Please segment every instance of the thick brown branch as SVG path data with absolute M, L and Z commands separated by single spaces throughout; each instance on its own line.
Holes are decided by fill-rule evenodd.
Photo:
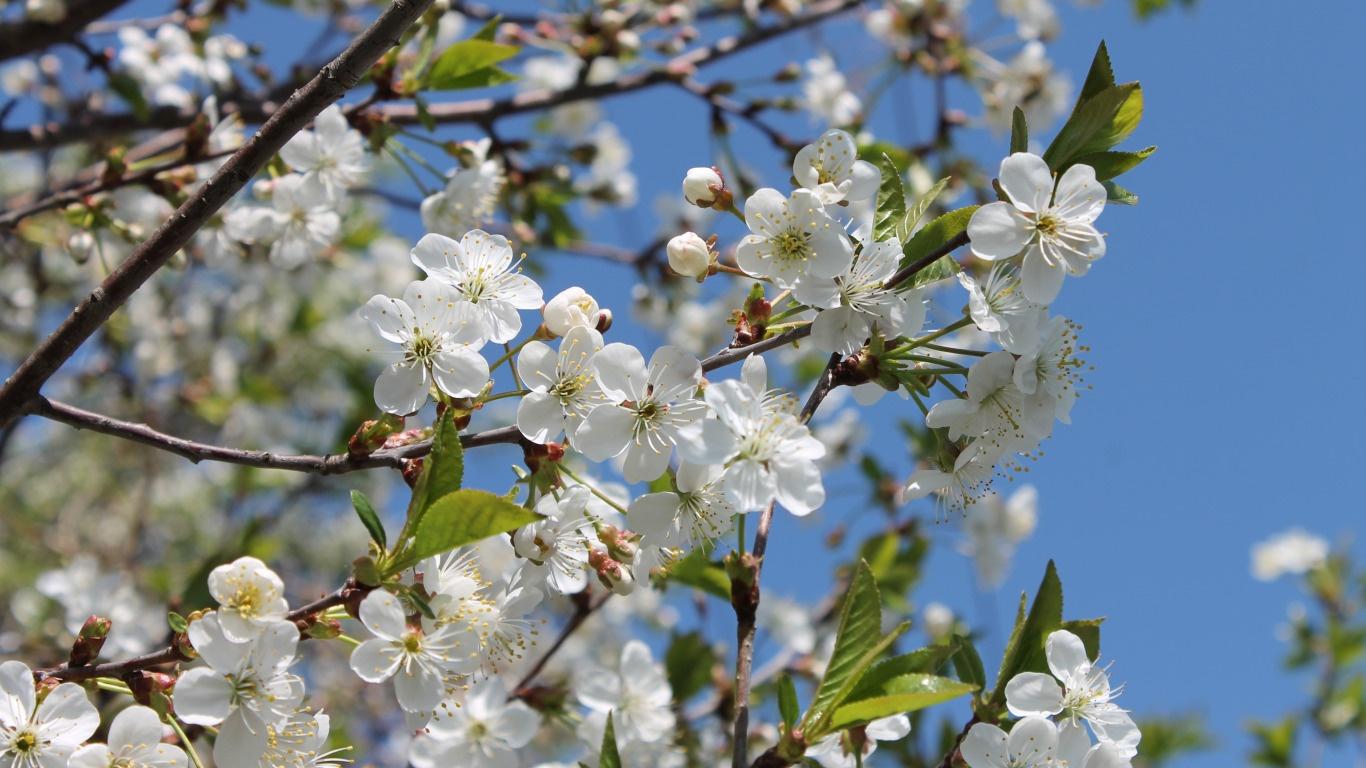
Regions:
M 219 171 L 143 244 L 105 279 L 19 367 L 0 389 L 0 428 L 14 419 L 39 391 L 46 381 L 133 293 L 157 271 L 300 130 L 357 83 L 385 51 L 397 43 L 401 35 L 431 4 L 432 0 L 394 0 L 387 10 L 341 54 L 291 97 Z
M 53 45 L 73 40 L 82 32 L 87 25 L 125 4 L 129 0 L 85 0 L 68 3 L 65 16 L 58 21 L 50 22 L 28 19 L 0 24 L 0 61 L 12 59 L 42 50 Z
M 196 442 L 158 431 L 145 424 L 124 421 L 41 397 L 36 400 L 31 413 L 81 429 L 87 429 L 145 445 L 175 454 L 195 463 L 207 460 L 256 467 L 329 475 L 382 467 L 401 468 L 405 460 L 425 455 L 431 450 L 431 440 L 426 440 L 398 448 L 378 451 L 367 455 L 353 455 L 345 453 L 325 455 L 295 455 L 239 449 Z M 518 443 L 522 435 L 514 425 L 468 434 L 461 436 L 462 445 L 467 448 L 503 443 Z

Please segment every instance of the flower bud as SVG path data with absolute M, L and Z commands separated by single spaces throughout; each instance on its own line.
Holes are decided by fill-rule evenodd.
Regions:
M 628 595 L 635 589 L 634 575 L 629 567 L 614 559 L 606 551 L 594 549 L 589 554 L 589 564 L 596 574 L 599 581 L 602 585 L 618 595 Z
M 67 240 L 67 250 L 78 263 L 84 263 L 96 247 L 96 240 L 90 232 L 82 230 L 74 233 Z
M 708 167 L 694 167 L 688 171 L 683 182 L 683 190 L 685 199 L 691 204 L 706 208 L 712 207 L 725 189 L 725 181 L 717 169 Z
M 956 621 L 953 613 L 948 607 L 936 602 L 931 602 L 925 606 L 922 616 L 925 631 L 931 638 L 938 639 L 946 636 L 953 631 Z
M 546 330 L 557 336 L 563 336 L 573 327 L 578 326 L 595 327 L 599 320 L 600 308 L 595 299 L 580 287 L 575 286 L 564 290 L 548 301 L 543 309 Z
M 92 615 L 85 622 L 79 632 L 76 640 L 73 644 L 69 657 L 69 667 L 75 667 L 85 666 L 97 658 L 112 627 L 112 621 L 108 618 Z
M 687 232 L 670 239 L 666 246 L 666 250 L 669 266 L 676 273 L 683 276 L 704 279 L 707 274 L 711 261 L 711 252 L 706 242 L 694 232 Z

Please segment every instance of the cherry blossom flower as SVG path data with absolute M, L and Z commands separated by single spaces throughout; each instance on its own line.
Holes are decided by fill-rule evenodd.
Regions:
M 829 125 L 836 126 L 848 125 L 856 121 L 862 110 L 862 102 L 849 87 L 845 77 L 839 70 L 834 60 L 828 55 L 822 55 L 814 59 L 808 60 L 805 65 L 806 77 L 802 84 L 803 100 L 805 106 L 812 114 Z
M 1112 700 L 1120 694 L 1120 688 L 1111 688 L 1106 671 L 1093 665 L 1080 638 L 1067 630 L 1058 630 L 1049 635 L 1045 643 L 1046 658 L 1052 675 L 1035 672 L 1021 672 L 1011 679 L 1006 686 L 1007 708 L 1018 717 L 1059 715 L 1075 724 L 1080 720 L 1087 722 L 1100 741 L 1119 747 L 1128 756 L 1135 754 L 1141 735 L 1131 717 Z
M 61 683 L 47 693 L 42 702 L 38 704 L 32 670 L 20 661 L 0 662 L 0 764 L 8 768 L 65 768 L 70 757 L 99 727 L 99 714 L 80 685 L 73 683 Z
M 838 298 L 837 305 L 818 313 L 811 326 L 811 342 L 820 350 L 849 355 L 860 349 L 875 332 L 888 339 L 915 333 L 923 324 L 927 312 L 919 290 L 899 291 L 882 287 L 896 271 L 902 252 L 900 241 L 893 239 L 864 245 L 863 250 L 856 256 L 849 269 L 837 282 Z
M 460 707 L 453 708 L 449 716 L 433 722 L 426 734 L 418 737 L 411 746 L 409 756 L 414 768 L 444 768 L 448 766 L 488 766 L 492 768 L 515 768 L 518 764 L 516 750 L 526 745 L 534 736 L 539 724 L 539 717 L 530 707 L 518 700 L 509 702 L 507 689 L 501 679 L 489 678 L 471 688 Z
M 530 392 L 523 396 L 518 407 L 516 424 L 524 436 L 533 442 L 544 443 L 556 439 L 563 433 L 572 441 L 580 425 L 593 408 L 608 401 L 595 379 L 593 358 L 603 346 L 602 336 L 596 330 L 583 326 L 574 326 L 567 330 L 557 352 L 541 341 L 531 341 L 524 346 L 517 359 L 518 374 Z
M 190 623 L 188 634 L 191 644 L 208 666 L 193 668 L 182 674 L 175 687 L 174 697 L 176 714 L 184 723 L 220 727 L 214 747 L 215 763 L 226 768 L 255 768 L 267 746 L 267 727 L 287 720 L 303 701 L 304 689 L 303 680 L 287 671 L 294 660 L 300 632 L 292 622 L 280 621 L 267 625 L 251 642 L 235 643 L 227 637 L 216 614 L 211 613 Z
M 1035 303 L 1050 304 L 1058 295 L 1065 275 L 1082 276 L 1089 270 L 1091 262 L 1105 256 L 1105 240 L 1093 223 L 1103 210 L 1107 195 L 1090 166 L 1079 164 L 1070 166 L 1058 182 L 1055 194 L 1053 175 L 1042 157 L 1028 153 L 1014 153 L 1002 161 L 999 173 L 1000 185 L 1011 202 L 994 202 L 981 207 L 973 214 L 967 229 L 974 255 L 989 261 L 1009 259 L 1023 252 L 1022 286 L 1025 297 Z
M 724 179 L 715 168 L 707 167 L 693 167 L 687 172 L 682 185 L 685 200 L 692 205 L 706 208 L 713 206 L 719 190 L 724 189 L 725 185 Z
M 424 199 L 419 208 L 424 227 L 429 231 L 451 237 L 460 236 L 472 229 L 485 226 L 493 213 L 506 180 L 502 160 L 488 157 L 491 140 L 487 139 L 462 144 L 466 152 L 462 158 L 462 166 L 450 172 L 445 188 Z
M 958 274 L 957 278 L 969 295 L 968 307 L 970 316 L 978 329 L 991 334 L 1005 350 L 1018 354 L 1033 351 L 1039 345 L 1040 327 L 1045 315 L 1045 306 L 1030 301 L 1024 297 L 1018 272 L 1014 267 L 1004 262 L 996 262 L 986 278 L 980 281 L 965 271 Z
M 310 261 L 322 250 L 332 245 L 340 232 L 340 217 L 321 183 L 307 182 L 300 174 L 291 174 L 274 180 L 270 185 L 271 207 L 255 206 L 242 206 L 225 213 L 225 229 L 229 237 L 246 244 L 268 244 L 271 261 L 282 268 L 296 268 Z
M 818 462 L 825 454 L 825 447 L 797 417 L 795 400 L 768 397 L 766 364 L 760 355 L 751 355 L 743 362 L 741 379 L 714 382 L 706 389 L 705 398 L 729 433 L 729 440 L 712 442 L 726 447 L 726 465 L 720 483 L 739 512 L 760 510 L 775 500 L 796 516 L 806 515 L 824 503 L 825 492 Z
M 372 297 L 359 312 L 369 322 L 378 336 L 399 348 L 382 353 L 392 361 L 377 379 L 374 390 L 376 404 L 387 412 L 403 415 L 415 412 L 426 404 L 432 383 L 447 396 L 470 397 L 479 393 L 489 378 L 488 362 L 477 353 L 482 331 L 456 311 L 457 298 L 450 286 L 431 280 L 411 282 L 406 288 L 402 300 L 379 295 Z
M 594 536 L 593 527 L 585 514 L 591 494 L 585 486 L 572 486 L 564 491 L 559 498 L 549 495 L 542 497 L 536 505 L 536 511 L 545 518 L 514 531 L 513 543 L 518 555 L 528 560 L 523 570 L 536 582 L 542 581 L 557 593 L 566 595 L 580 592 L 587 584 L 587 565 L 589 558 L 589 542 Z
M 1055 768 L 1059 738 L 1057 727 L 1047 719 L 1037 716 L 1029 716 L 1015 723 L 1009 734 L 996 725 L 988 723 L 977 723 L 972 726 L 960 747 L 962 757 L 970 768 Z
M 952 465 L 920 468 L 910 477 L 903 491 L 903 498 L 908 501 L 935 494 L 947 509 L 959 511 L 987 496 L 995 467 L 995 463 L 1000 454 L 999 450 L 983 450 L 982 441 L 976 441 L 965 448 L 954 459 Z
M 983 448 L 990 451 L 1023 450 L 1032 446 L 1050 433 L 1054 410 L 1052 401 L 1044 394 L 1025 395 L 1014 383 L 1015 357 L 1008 352 L 1000 351 L 983 357 L 969 369 L 966 397 L 950 399 L 936 403 L 926 416 L 926 424 L 933 428 L 947 427 L 950 438 L 955 440 L 965 436 L 986 442 Z
M 580 287 L 574 286 L 561 291 L 544 305 L 543 312 L 546 329 L 556 336 L 565 336 L 571 328 L 578 326 L 595 329 L 598 325 L 601 312 L 598 302 L 589 294 Z
M 521 329 L 521 319 L 518 310 L 541 308 L 542 294 L 540 287 L 528 277 L 515 270 L 513 249 L 505 237 L 475 229 L 465 234 L 460 242 L 439 234 L 427 234 L 417 244 L 412 253 L 413 260 L 430 278 L 447 283 L 452 287 L 457 298 L 472 305 L 474 311 L 461 313 L 479 332 L 481 338 L 497 343 L 509 342 Z
M 217 616 L 224 635 L 232 642 L 246 642 L 253 639 L 269 626 L 284 619 L 289 609 L 283 594 L 284 585 L 281 579 L 259 559 L 252 557 L 242 557 L 229 564 L 221 565 L 211 571 L 208 578 L 208 589 L 219 605 Z
M 1079 344 L 1075 325 L 1059 315 L 1048 320 L 1042 326 L 1038 347 L 1020 356 L 1015 365 L 1013 378 L 1017 388 L 1026 395 L 1045 394 L 1055 404 L 1054 415 L 1060 421 L 1070 424 L 1070 411 L 1077 397 L 1086 363 L 1079 355 L 1086 349 Z
M 866 760 L 876 749 L 878 741 L 899 741 L 910 733 L 911 725 L 907 715 L 896 715 L 871 721 L 863 728 L 861 739 L 854 744 L 849 743 L 854 739 L 852 732 L 837 732 L 826 737 L 807 748 L 805 755 L 826 768 L 855 768 L 860 765 L 867 765 Z M 855 748 L 861 748 L 861 758 L 853 753 Z
M 793 164 L 793 176 L 800 186 L 812 191 L 826 205 L 867 199 L 876 195 L 881 181 L 881 173 L 877 167 L 866 161 L 858 159 L 858 150 L 852 136 L 844 130 L 832 129 L 823 134 L 816 142 L 806 145 L 796 154 Z
M 136 705 L 123 709 L 114 719 L 110 726 L 106 744 L 90 744 L 79 749 L 70 757 L 69 768 L 185 768 L 188 760 L 184 751 L 178 746 L 161 743 L 164 727 L 159 715 L 149 707 Z
M 676 446 L 685 460 L 708 463 L 712 458 L 709 439 L 715 431 L 703 432 L 702 418 L 707 412 L 707 405 L 693 396 L 701 380 L 701 367 L 696 359 L 676 347 L 662 346 L 652 355 L 648 368 L 639 350 L 626 344 L 612 343 L 602 348 L 593 359 L 598 384 L 610 402 L 593 409 L 575 435 L 575 446 L 593 461 L 601 461 L 624 454 L 624 474 L 628 482 L 650 481 L 663 473 Z
M 445 695 L 445 678 L 448 673 L 462 673 L 471 671 L 478 666 L 478 655 L 463 628 L 454 625 L 436 626 L 426 623 L 421 627 L 409 626 L 399 598 L 384 590 L 375 590 L 366 596 L 360 607 L 360 620 L 374 637 L 361 643 L 351 654 L 351 669 L 365 682 L 380 683 L 393 677 L 398 704 L 407 713 L 426 713 L 435 710 Z
M 1321 567 L 1327 560 L 1329 553 L 1329 543 L 1324 539 L 1295 527 L 1254 546 L 1252 550 L 1252 574 L 1259 581 L 1272 581 L 1286 574 L 1300 575 Z
M 752 276 L 770 278 L 778 287 L 792 289 L 797 299 L 808 305 L 822 308 L 835 306 L 838 294 L 833 290 L 834 278 L 848 272 L 853 258 L 853 249 L 842 228 L 828 215 L 817 194 L 805 189 L 795 190 L 789 199 L 773 188 L 764 188 L 755 192 L 745 203 L 745 221 L 751 233 L 743 238 L 736 250 L 737 264 Z
M 350 127 L 340 108 L 334 104 L 323 110 L 314 120 L 314 129 L 301 131 L 293 136 L 280 152 L 281 158 L 295 171 L 302 173 L 305 182 L 320 184 L 332 200 L 340 200 L 347 189 L 361 182 L 369 168 L 362 135 Z
M 611 711 L 615 732 L 621 742 L 658 743 L 671 733 L 675 724 L 675 716 L 671 708 L 672 692 L 663 670 L 654 661 L 647 645 L 638 640 L 630 640 L 622 649 L 617 671 L 603 669 L 594 664 L 579 668 L 574 677 L 573 691 L 578 701 L 589 709 L 592 716 L 602 719 Z
M 303 709 L 281 724 L 268 727 L 267 748 L 261 759 L 261 765 L 284 768 L 336 768 L 351 762 L 341 756 L 350 748 L 324 750 L 330 731 L 330 717 L 323 712 L 311 713 Z
M 633 501 L 627 511 L 626 517 L 631 530 L 640 534 L 642 551 L 650 548 L 690 550 L 713 542 L 730 530 L 735 509 L 718 482 L 722 474 L 722 467 L 715 464 L 703 465 L 681 462 L 676 474 L 676 490 L 644 494 Z
M 712 254 L 706 241 L 693 232 L 686 232 L 670 239 L 666 245 L 666 255 L 670 268 L 677 274 L 684 277 L 701 278 L 707 275 L 712 259 Z

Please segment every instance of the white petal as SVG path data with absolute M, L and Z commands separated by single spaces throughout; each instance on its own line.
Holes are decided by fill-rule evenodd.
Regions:
M 791 513 L 797 516 L 805 516 L 821 506 L 826 498 L 820 471 L 816 464 L 808 461 L 797 461 L 789 463 L 774 461 L 775 489 L 778 502 Z
M 487 361 L 478 353 L 467 347 L 462 346 L 451 349 L 444 350 L 435 354 L 432 361 L 432 375 L 439 389 L 452 397 L 471 397 L 477 395 L 489 380 L 489 369 Z
M 1010 712 L 1018 717 L 1024 717 L 1032 715 L 1051 716 L 1061 712 L 1063 704 L 1063 690 L 1050 675 L 1034 672 L 1022 672 L 1013 677 L 1007 684 L 1006 689 L 1007 705 Z
M 1050 304 L 1056 299 L 1065 277 L 1065 269 L 1063 265 L 1050 265 L 1037 248 L 1031 248 L 1024 258 L 1021 279 L 1021 286 L 1026 299 L 1039 304 Z
M 386 367 L 377 378 L 374 389 L 375 402 L 382 410 L 398 415 L 406 415 L 414 413 L 424 405 L 428 399 L 429 389 L 426 369 L 418 364 L 407 364 L 396 362 Z
M 999 180 L 1002 188 L 1017 208 L 1030 213 L 1045 211 L 1049 206 L 1053 189 L 1053 177 L 1048 165 L 1041 157 L 1028 153 L 1014 153 L 1002 161 L 999 174 Z
M 1081 639 L 1073 633 L 1065 630 L 1051 632 L 1046 640 L 1045 647 L 1048 665 L 1054 676 L 1064 681 L 1085 679 L 1092 666 Z
M 36 696 L 33 676 L 30 668 L 21 662 L 12 660 L 0 663 L 0 726 L 16 730 L 29 720 L 34 708 Z
M 82 687 L 74 683 L 62 683 L 50 692 L 38 707 L 35 717 L 42 739 L 57 742 L 73 749 L 85 741 L 99 728 L 100 722 L 99 714 Z
M 449 273 L 454 269 L 458 275 L 464 271 L 461 266 L 464 256 L 461 243 L 439 234 L 430 233 L 423 236 L 412 250 L 411 257 L 413 262 L 429 275 L 441 273 Z
M 520 432 L 530 441 L 543 444 L 559 436 L 563 429 L 564 421 L 564 414 L 561 404 L 555 396 L 541 392 L 530 392 L 521 399 L 517 411 L 516 422 Z
M 371 683 L 379 683 L 393 676 L 401 663 L 401 654 L 392 641 L 375 638 L 363 642 L 353 650 L 350 660 L 351 668 L 361 679 Z
M 967 227 L 971 251 L 978 257 L 987 260 L 1009 259 L 1019 253 L 1029 241 L 1033 234 L 1030 221 L 1014 207 L 1004 202 L 994 202 L 983 206 L 974 212 Z
M 108 737 L 108 743 L 118 748 L 160 743 L 162 735 L 162 726 L 161 719 L 154 710 L 146 706 L 134 705 L 117 714 L 110 727 Z
M 384 590 L 374 590 L 365 597 L 360 606 L 359 615 L 362 622 L 377 637 L 387 640 L 397 640 L 402 638 L 406 631 L 406 618 L 401 604 L 397 597 Z
M 175 686 L 173 697 L 177 716 L 185 723 L 200 725 L 218 725 L 232 712 L 233 684 L 225 677 L 209 668 L 199 667 L 187 671 L 181 675 Z
M 637 348 L 623 343 L 612 343 L 603 347 L 594 358 L 594 367 L 599 384 L 610 399 L 617 402 L 624 400 L 639 400 L 644 397 L 648 375 L 643 357 Z
M 603 405 L 594 409 L 574 435 L 575 447 L 593 461 L 603 461 L 620 453 L 632 441 L 636 419 L 635 415 L 626 409 L 615 405 Z
M 423 666 L 413 665 L 410 673 L 401 671 L 394 676 L 396 696 L 401 708 L 408 712 L 430 712 L 440 704 L 444 693 L 444 685 L 439 675 Z
M 970 768 L 1010 768 L 1007 734 L 999 727 L 986 723 L 977 723 L 972 726 L 960 747 L 962 757 Z
M 527 387 L 535 391 L 544 391 L 556 383 L 558 376 L 557 368 L 559 357 L 549 345 L 539 341 L 529 341 L 519 354 L 516 362 L 518 374 Z
M 1058 737 L 1057 727 L 1050 721 L 1041 717 L 1026 717 L 1016 723 L 1010 732 L 1008 742 L 1010 751 L 1016 760 L 1028 765 L 1051 766 L 1057 749 Z
M 1076 164 L 1068 168 L 1059 181 L 1056 194 L 1055 211 L 1058 216 L 1070 222 L 1077 221 L 1090 223 L 1096 220 L 1106 204 L 1107 194 L 1105 188 L 1096 178 L 1095 171 L 1090 165 Z

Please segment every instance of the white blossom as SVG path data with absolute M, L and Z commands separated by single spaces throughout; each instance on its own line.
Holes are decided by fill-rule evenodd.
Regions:
M 184 768 L 187 764 L 187 756 L 181 748 L 173 745 L 161 743 L 164 729 L 160 716 L 150 707 L 135 705 L 122 710 L 114 719 L 110 725 L 106 744 L 90 744 L 79 749 L 70 757 L 69 768 Z
M 74 751 L 99 728 L 99 715 L 81 686 L 75 683 L 61 683 L 47 693 L 41 704 L 37 702 L 33 674 L 28 666 L 18 661 L 0 662 L 0 764 L 8 768 L 64 768 Z
M 373 636 L 355 648 L 350 659 L 351 668 L 361 679 L 371 683 L 381 683 L 393 677 L 398 704 L 407 713 L 431 712 L 440 704 L 445 692 L 445 678 L 448 673 L 462 673 L 471 671 L 478 666 L 478 655 L 467 634 L 455 625 L 436 626 L 426 623 L 421 627 L 410 626 L 399 598 L 384 590 L 375 590 L 366 596 L 360 607 L 360 620 Z
M 881 181 L 881 173 L 876 166 L 858 158 L 858 149 L 852 136 L 844 130 L 832 129 L 825 132 L 816 142 L 806 145 L 796 154 L 793 164 L 793 176 L 800 186 L 812 191 L 826 205 L 865 200 L 876 195 Z
M 409 756 L 414 768 L 445 768 L 449 766 L 487 766 L 491 768 L 515 768 L 518 764 L 516 750 L 526 745 L 535 735 L 539 722 L 537 714 L 521 701 L 508 701 L 508 691 L 501 680 L 490 678 L 474 686 L 459 707 L 453 708 L 449 716 L 433 722 L 426 734 L 420 736 L 413 742 Z
M 1256 545 L 1252 550 L 1252 574 L 1259 581 L 1272 581 L 1286 574 L 1299 575 L 1321 567 L 1327 560 L 1329 553 L 1329 543 L 1324 539 L 1298 528 L 1293 528 Z
M 572 443 L 579 427 L 593 408 L 608 401 L 595 379 L 593 358 L 603 346 L 602 335 L 587 326 L 575 326 L 568 329 L 556 351 L 541 341 L 528 342 L 519 354 L 516 362 L 518 374 L 530 392 L 523 396 L 518 407 L 516 421 L 519 429 L 528 440 L 542 444 L 557 439 L 563 432 Z
M 340 200 L 346 190 L 362 181 L 369 167 L 362 135 L 350 127 L 340 108 L 334 104 L 325 109 L 315 118 L 313 130 L 303 130 L 293 136 L 280 152 L 281 158 L 295 171 L 302 173 L 306 182 L 320 184 L 332 200 Z
M 695 167 L 688 170 L 682 184 L 684 198 L 693 205 L 701 207 L 710 207 L 715 201 L 718 192 L 725 187 L 724 179 L 716 169 L 711 167 Z
M 564 491 L 558 499 L 551 495 L 544 496 L 537 502 L 536 511 L 545 518 L 519 529 L 513 535 L 514 546 L 519 556 L 528 559 L 524 567 L 532 578 L 545 584 L 559 594 L 575 594 L 587 586 L 587 565 L 589 557 L 589 541 L 594 535 L 593 528 L 585 513 L 591 493 L 584 486 L 572 486 Z
M 737 264 L 746 272 L 757 277 L 769 277 L 779 287 L 792 289 L 797 299 L 809 305 L 823 308 L 835 306 L 837 294 L 834 290 L 834 278 L 847 272 L 853 259 L 853 247 L 840 225 L 829 216 L 819 198 L 809 190 L 797 189 L 788 199 L 775 189 L 765 188 L 755 192 L 745 203 L 745 220 L 751 234 L 745 236 L 736 249 Z
M 1017 354 L 1034 351 L 1038 346 L 1046 308 L 1025 298 L 1017 269 L 1005 262 L 996 262 L 986 277 L 980 281 L 965 271 L 958 273 L 957 279 L 969 295 L 968 304 L 969 313 L 978 330 L 991 334 L 1004 349 Z
M 472 229 L 485 226 L 493 214 L 506 179 L 502 160 L 488 156 L 491 145 L 490 138 L 463 144 L 468 151 L 462 158 L 462 165 L 450 172 L 445 188 L 424 199 L 419 209 L 424 227 L 429 231 L 452 237 L 460 236 Z
M 631 530 L 641 535 L 641 549 L 690 549 L 712 543 L 729 531 L 736 511 L 719 483 L 722 473 L 722 467 L 713 463 L 704 465 L 681 462 L 676 473 L 675 490 L 644 494 L 633 501 L 627 511 L 626 517 Z
M 1016 546 L 1033 532 L 1037 521 L 1037 491 L 1033 486 L 1024 485 L 1006 500 L 993 493 L 967 506 L 965 510 L 964 529 L 967 537 L 960 547 L 960 551 L 973 558 L 981 587 L 990 589 L 999 586 L 1003 580 Z
M 663 670 L 655 663 L 648 647 L 639 640 L 631 640 L 623 646 L 617 670 L 610 670 L 591 665 L 579 669 L 574 676 L 573 691 L 579 702 L 590 709 L 591 713 L 603 718 L 611 711 L 615 731 L 621 741 L 628 742 L 654 743 L 666 739 L 675 726 L 675 717 L 671 706 L 672 692 Z
M 861 348 L 868 339 L 876 333 L 887 339 L 914 334 L 924 323 L 926 312 L 924 301 L 919 290 L 900 291 L 883 286 L 896 272 L 902 252 L 901 243 L 895 238 L 866 244 L 850 265 L 849 270 L 837 280 L 838 304 L 818 313 L 811 326 L 811 339 L 817 349 L 849 355 Z
M 231 563 L 215 567 L 208 576 L 208 589 L 219 605 L 217 616 L 224 635 L 233 642 L 246 642 L 252 640 L 266 628 L 286 617 L 288 606 L 283 594 L 284 585 L 281 579 L 259 559 L 252 557 L 241 557 Z
M 876 749 L 878 741 L 898 741 L 910 734 L 911 728 L 909 718 L 905 715 L 895 715 L 870 721 L 863 729 L 863 738 L 861 746 L 862 756 L 856 756 L 847 740 L 848 731 L 840 731 L 826 737 L 806 749 L 805 756 L 813 759 L 824 768 L 853 768 L 867 764 L 866 760 Z
M 581 287 L 573 286 L 562 291 L 548 301 L 543 308 L 544 323 L 547 330 L 557 336 L 565 336 L 571 328 L 578 326 L 595 329 L 599 323 L 599 318 L 602 312 L 597 301 Z
M 1082 719 L 1089 725 L 1099 741 L 1116 746 L 1130 756 L 1136 753 L 1141 734 L 1127 712 L 1112 702 L 1120 692 L 1120 688 L 1111 688 L 1106 671 L 1092 663 L 1080 638 L 1065 629 L 1051 632 L 1046 640 L 1045 648 L 1048 665 L 1052 675 L 1035 672 L 1021 672 L 1011 679 L 1006 686 L 1007 708 L 1017 717 L 1058 715 L 1074 724 Z
M 670 267 L 676 274 L 686 277 L 700 278 L 707 274 L 712 260 L 712 254 L 706 241 L 693 232 L 686 232 L 670 239 L 666 245 L 666 255 Z
M 412 259 L 430 278 L 449 284 L 458 299 L 470 305 L 472 310 L 461 309 L 460 316 L 476 328 L 481 338 L 496 343 L 508 342 L 520 332 L 522 322 L 518 310 L 540 309 L 542 302 L 542 289 L 530 278 L 521 274 L 507 238 L 475 229 L 466 233 L 459 242 L 440 234 L 426 234 L 412 251 Z
M 1058 729 L 1052 722 L 1040 716 L 1030 716 L 1017 721 L 1008 734 L 999 727 L 990 723 L 977 723 L 972 726 L 960 747 L 962 756 L 969 768 L 1053 768 L 1057 765 Z
M 833 126 L 849 125 L 857 120 L 862 110 L 862 102 L 849 87 L 845 78 L 830 55 L 822 55 L 814 59 L 808 60 L 805 65 L 806 77 L 802 84 L 803 100 L 806 108 L 822 121 Z

